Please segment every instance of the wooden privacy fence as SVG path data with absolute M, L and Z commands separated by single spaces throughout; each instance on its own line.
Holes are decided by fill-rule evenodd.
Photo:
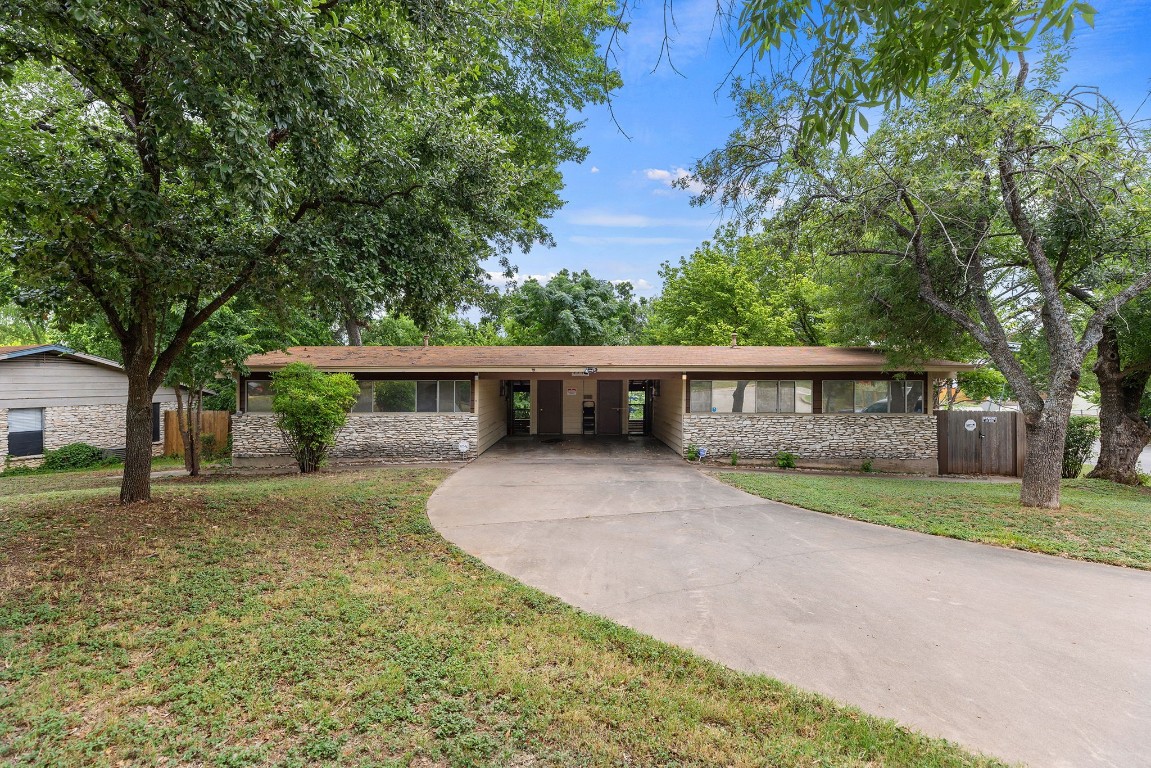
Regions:
M 938 411 L 939 469 L 940 474 L 953 474 L 1022 476 L 1026 449 L 1026 433 L 1021 415 L 1011 411 L 990 412 L 970 410 Z
M 202 435 L 213 435 L 215 451 L 222 451 L 226 445 L 230 430 L 230 412 L 213 410 L 202 412 Z M 179 414 L 174 410 L 164 411 L 164 456 L 183 456 L 184 448 L 179 428 Z

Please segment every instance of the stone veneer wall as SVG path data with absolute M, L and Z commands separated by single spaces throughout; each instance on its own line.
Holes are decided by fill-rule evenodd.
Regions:
M 113 449 L 123 449 L 125 445 L 126 406 L 121 404 L 101 404 L 96 405 L 58 406 L 44 408 L 44 451 L 50 451 L 72 443 L 82 442 L 102 448 Z M 0 464 L 7 458 L 7 409 L 0 409 Z M 176 409 L 176 402 L 165 402 L 160 404 L 161 440 L 153 445 L 153 455 L 159 456 L 163 449 L 164 427 L 164 411 Z M 12 463 L 38 465 L 41 459 L 20 457 L 11 459 Z
M 471 413 L 353 413 L 338 437 L 330 458 L 337 460 L 362 459 L 384 459 L 396 461 L 469 460 L 477 456 L 477 417 Z M 233 463 L 238 465 L 290 463 L 288 449 L 270 413 L 245 413 L 232 415 Z M 468 440 L 469 450 L 462 454 L 458 447 L 461 440 Z
M 841 414 L 693 414 L 684 414 L 683 444 L 706 447 L 711 457 L 730 456 L 734 449 L 741 459 L 772 460 L 781 450 L 795 454 L 799 466 L 858 468 L 864 460 L 872 460 L 875 470 L 937 473 L 938 452 L 937 417 L 921 415 Z

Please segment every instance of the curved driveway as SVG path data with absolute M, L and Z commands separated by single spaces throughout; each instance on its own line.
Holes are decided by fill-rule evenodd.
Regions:
M 495 568 L 578 606 L 744 671 L 766 674 L 998 757 L 1037 766 L 1151 766 L 1151 574 L 956 541 L 846 520 L 759 499 L 722 484 L 687 465 L 658 444 L 638 441 L 594 444 L 572 439 L 556 444 L 504 441 L 446 480 L 428 502 L 431 521 L 448 539 Z

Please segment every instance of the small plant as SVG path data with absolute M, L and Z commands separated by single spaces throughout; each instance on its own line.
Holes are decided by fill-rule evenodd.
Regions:
M 685 450 L 685 456 L 690 461 L 698 461 L 701 455 L 699 446 L 690 443 Z
M 871 459 L 865 459 L 861 465 L 861 471 L 865 473 L 869 473 L 873 472 L 873 463 Z
M 98 467 L 109 463 L 104 451 L 98 447 L 82 442 L 78 442 L 63 446 L 55 450 L 45 452 L 43 461 L 39 468 L 45 471 L 55 471 L 85 469 Z
M 796 468 L 796 461 L 797 457 L 795 454 L 785 451 L 781 451 L 776 454 L 776 467 L 783 469 L 792 469 Z
M 738 466 L 739 456 L 738 451 L 733 450 L 731 454 L 731 460 L 730 462 L 732 466 Z
M 1140 485 L 1143 486 L 1151 487 L 1151 474 L 1147 473 L 1141 472 L 1137 470 L 1136 475 Z
M 301 473 L 315 472 L 324 462 L 358 397 L 359 385 L 351 375 L 346 373 L 325 373 L 310 365 L 302 363 L 289 363 L 272 377 L 274 395 L 272 407 L 276 423 L 297 462 Z
M 1071 416 L 1069 421 L 1062 461 L 1062 477 L 1066 479 L 1074 479 L 1080 475 L 1083 465 L 1089 456 L 1094 443 L 1100 433 L 1100 426 L 1097 418 L 1088 416 Z

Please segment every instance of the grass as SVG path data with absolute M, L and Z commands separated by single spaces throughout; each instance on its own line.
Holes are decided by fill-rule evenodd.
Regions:
M 121 507 L 105 477 L 61 477 L 0 480 L 0 762 L 5 765 L 402 766 L 986 766 L 999 764 L 766 678 L 743 675 L 573 608 L 488 569 L 441 540 L 424 513 L 425 500 L 446 474 L 439 469 L 389 468 L 318 476 L 180 478 L 155 482 L 153 503 Z
M 777 473 L 719 473 L 722 480 L 752 494 L 809 509 L 873 523 L 966 540 L 1122 566 L 1151 569 L 1151 489 L 1126 487 L 1105 481 L 1082 479 L 1063 482 L 1062 508 L 1058 511 L 1020 507 L 1017 483 L 945 482 L 910 479 L 827 476 Z

